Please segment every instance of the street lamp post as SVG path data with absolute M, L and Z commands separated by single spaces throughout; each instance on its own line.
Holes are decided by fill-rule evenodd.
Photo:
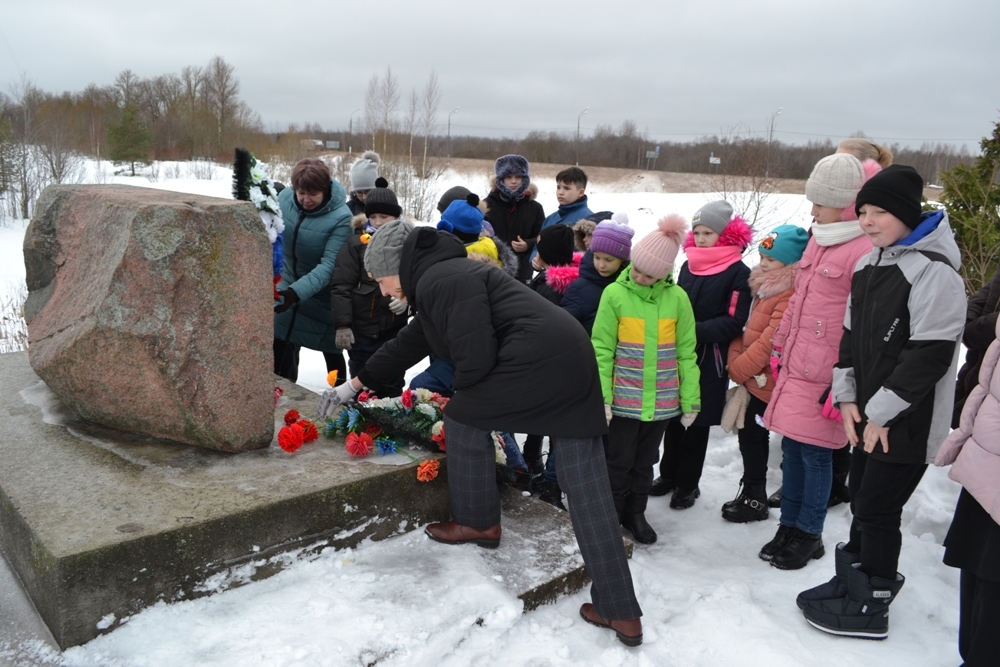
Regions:
M 447 156 L 450 161 L 452 147 L 451 140 L 450 129 L 451 123 L 451 119 L 452 115 L 456 113 L 462 107 L 457 107 L 448 114 L 448 128 L 447 132 L 448 136 L 448 154 Z
M 780 115 L 784 107 L 780 107 L 777 111 L 772 114 L 769 120 L 769 124 L 766 155 L 765 178 L 765 183 L 767 183 L 769 175 L 769 167 L 770 151 L 776 117 Z
M 348 143 L 349 151 L 348 149 L 349 155 L 352 151 L 353 135 L 353 114 L 362 110 L 359 108 L 351 112 L 350 116 L 349 125 L 349 139 Z
M 576 166 L 579 166 L 579 153 L 580 131 L 580 123 L 582 116 L 586 114 L 589 110 L 589 107 L 586 107 L 578 116 L 577 126 L 576 133 Z

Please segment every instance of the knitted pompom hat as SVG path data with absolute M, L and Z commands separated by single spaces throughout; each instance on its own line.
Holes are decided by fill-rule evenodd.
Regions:
M 372 236 L 366 247 L 364 258 L 365 269 L 374 279 L 399 274 L 402 250 L 407 237 L 414 228 L 412 224 L 404 220 L 397 219 L 389 222 L 380 227 Z
M 593 232 L 590 249 L 593 252 L 602 252 L 625 261 L 629 261 L 634 230 L 628 224 L 628 216 L 624 212 L 614 213 L 611 219 L 599 223 Z
M 482 233 L 484 214 L 478 206 L 479 202 L 478 195 L 469 192 L 465 199 L 457 199 L 451 202 L 442 214 L 441 219 L 437 225 L 437 229 L 452 233 L 461 238 L 465 236 L 474 241 Z
M 678 250 L 683 242 L 688 229 L 687 223 L 683 217 L 675 214 L 671 214 L 661 219 L 657 224 L 657 228 L 652 231 L 636 243 L 631 250 L 631 260 L 634 267 L 638 270 L 658 280 L 665 278 L 672 273 Z
M 376 213 L 388 215 L 397 218 L 402 214 L 402 209 L 399 204 L 395 194 L 392 190 L 388 188 L 388 182 L 383 178 L 379 177 L 374 182 L 374 187 L 369 193 L 365 200 L 364 213 L 368 217 Z
M 378 177 L 378 167 L 381 161 L 380 157 L 375 151 L 366 151 L 361 157 L 352 164 L 350 171 L 350 181 L 352 191 L 363 191 L 370 190 L 376 187 L 376 180 Z
M 807 200 L 816 205 L 842 209 L 851 205 L 866 179 L 866 174 L 861 162 L 851 154 L 837 153 L 825 157 L 818 161 L 807 181 L 805 191 Z

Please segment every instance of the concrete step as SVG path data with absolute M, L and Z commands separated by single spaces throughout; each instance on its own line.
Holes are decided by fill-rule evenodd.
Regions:
M 442 457 L 442 474 L 429 484 L 416 481 L 415 464 L 402 455 L 356 459 L 345 453 L 342 440 L 321 438 L 290 455 L 276 447 L 233 455 L 148 438 L 82 422 L 47 389 L 29 367 L 26 353 L 0 354 L 0 461 L 0 548 L 56 643 L 63 648 L 86 642 L 155 602 L 188 599 L 272 575 L 291 561 L 277 556 L 291 552 L 304 559 L 327 547 L 350 548 L 368 538 L 380 540 L 448 518 L 446 461 L 442 455 L 413 451 L 419 455 Z M 499 550 L 479 550 L 530 609 L 579 588 L 587 581 L 567 514 L 511 489 L 504 490 L 504 538 Z M 310 416 L 318 401 L 317 394 L 282 380 L 285 393 L 275 413 L 276 428 L 290 407 Z

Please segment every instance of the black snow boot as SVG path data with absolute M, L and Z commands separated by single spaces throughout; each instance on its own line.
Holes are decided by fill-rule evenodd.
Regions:
M 631 531 L 636 542 L 643 544 L 650 544 L 655 543 L 657 539 L 657 535 L 655 531 L 648 523 L 644 515 L 647 504 L 647 496 L 642 496 L 630 495 L 628 499 L 628 504 L 626 512 L 626 519 L 624 525 Z
M 674 490 L 675 486 L 674 481 L 666 479 L 662 477 L 658 477 L 653 482 L 649 492 L 649 495 L 658 497 L 667 495 Z
M 542 485 L 538 498 L 543 501 L 565 512 L 566 508 L 562 501 L 562 490 L 557 482 L 545 481 Z
M 769 561 L 782 549 L 787 545 L 791 538 L 795 528 L 780 524 L 773 539 L 763 546 L 758 555 L 762 560 Z
M 780 488 L 767 498 L 767 502 L 770 508 L 781 508 L 782 489 Z
M 744 494 L 744 481 L 741 477 L 739 484 L 738 491 L 736 495 L 733 500 L 727 501 L 722 504 L 721 508 L 724 513 L 728 508 L 740 503 L 742 498 Z
M 804 609 L 807 602 L 822 600 L 842 598 L 847 594 L 847 583 L 849 570 L 853 564 L 860 562 L 860 556 L 843 550 L 846 544 L 842 542 L 835 547 L 835 576 L 828 582 L 802 592 L 796 597 L 796 604 L 800 609 Z
M 847 594 L 842 598 L 830 600 L 815 600 L 807 602 L 803 610 L 806 621 L 821 631 L 841 636 L 880 640 L 888 636 L 888 608 L 905 582 L 904 576 L 897 574 L 894 580 L 875 577 L 870 578 L 855 565 L 849 568 L 847 580 Z
M 681 510 L 690 508 L 694 506 L 696 500 L 700 495 L 700 490 L 697 486 L 692 489 L 684 489 L 676 488 L 671 498 L 669 505 L 672 509 L 676 509 Z
M 786 546 L 772 556 L 771 565 L 781 570 L 795 570 L 803 568 L 811 560 L 821 558 L 825 553 L 821 535 L 808 533 L 793 527 L 793 534 Z
M 745 523 L 766 520 L 769 515 L 765 488 L 761 486 L 757 487 L 751 486 L 745 488 L 732 504 L 727 507 L 723 505 L 722 516 L 725 520 L 736 523 Z

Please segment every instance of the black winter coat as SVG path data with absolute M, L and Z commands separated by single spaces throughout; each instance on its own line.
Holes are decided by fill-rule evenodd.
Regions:
M 952 424 L 952 428 L 958 428 L 962 410 L 968 396 L 977 384 L 980 368 L 987 349 L 996 337 L 995 329 L 1000 305 L 1000 268 L 992 280 L 969 299 L 968 303 L 965 327 L 962 340 L 968 350 L 965 361 L 958 374 Z
M 692 305 L 696 322 L 697 359 L 700 370 L 701 410 L 693 425 L 699 426 L 720 425 L 729 381 L 726 366 L 729 342 L 741 334 L 748 318 L 752 297 L 748 282 L 750 268 L 740 260 L 717 274 L 699 276 L 691 272 L 686 261 L 681 269 L 676 283 L 687 293 Z
M 594 265 L 592 252 L 588 250 L 581 261 L 579 277 L 567 290 L 560 305 L 564 309 L 580 322 L 588 334 L 591 334 L 601 296 L 606 287 L 616 281 L 628 263 L 623 263 L 621 268 L 612 275 L 606 278 L 600 275 Z
M 507 202 L 502 199 L 498 190 L 494 189 L 486 198 L 487 212 L 485 219 L 494 227 L 495 237 L 509 245 L 519 237 L 529 245 L 524 252 L 516 252 L 519 264 L 517 280 L 525 284 L 531 277 L 530 256 L 535 246 L 545 215 L 542 207 L 533 197 L 533 190 L 529 189 L 521 200 L 514 202 Z
M 361 241 L 362 229 L 358 228 L 342 247 L 337 257 L 330 288 L 332 321 L 334 327 L 350 327 L 356 337 L 381 338 L 393 335 L 407 323 L 407 317 L 393 314 L 388 306 L 392 297 L 383 296 L 376 281 L 370 277 L 364 267 L 364 255 L 367 245 Z
M 493 266 L 467 259 L 462 242 L 450 234 L 420 226 L 404 242 L 399 275 L 403 292 L 416 314 L 409 324 L 372 356 L 358 376 L 366 386 L 376 386 L 409 368 L 431 353 L 455 364 L 454 384 L 456 391 L 445 412 L 458 422 L 486 430 L 527 433 L 544 433 L 558 437 L 591 438 L 607 432 L 599 375 L 592 344 L 580 325 L 568 314 Z

